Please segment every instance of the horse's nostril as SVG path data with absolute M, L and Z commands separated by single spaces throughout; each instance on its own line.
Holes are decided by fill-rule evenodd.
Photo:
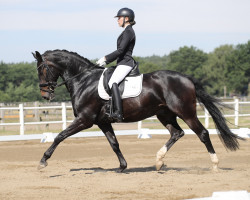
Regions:
M 49 100 L 49 98 L 45 96 L 42 97 L 46 100 Z

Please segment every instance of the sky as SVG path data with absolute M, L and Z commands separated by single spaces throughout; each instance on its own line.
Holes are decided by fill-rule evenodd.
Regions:
M 193 46 L 207 53 L 211 52 L 216 48 L 222 45 L 229 44 L 235 45 L 245 43 L 250 40 L 250 0 L 104 0 L 12 0 L 0 0 L 0 60 L 6 63 L 27 62 L 31 62 L 35 60 L 30 52 L 39 51 L 42 55 L 46 50 L 63 49 L 75 52 L 89 59 L 95 59 L 100 58 L 116 50 L 116 46 L 117 38 L 123 30 L 117 23 L 115 16 L 120 8 L 127 7 L 134 10 L 136 25 L 133 27 L 136 34 L 136 44 L 133 55 L 137 56 L 166 55 L 184 46 Z

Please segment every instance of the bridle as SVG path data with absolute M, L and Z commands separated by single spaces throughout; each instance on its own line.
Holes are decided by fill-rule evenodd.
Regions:
M 46 70 L 45 83 L 39 84 L 40 90 L 41 91 L 43 91 L 49 93 L 50 95 L 53 94 L 56 88 L 61 86 L 70 81 L 86 72 L 91 70 L 92 69 L 87 69 L 76 75 L 72 77 L 65 80 L 59 84 L 56 83 L 58 82 L 48 81 L 47 79 L 47 75 L 49 72 L 52 77 L 52 80 L 55 76 L 51 70 L 47 60 L 45 58 L 44 60 L 37 68 L 37 71 L 40 68 L 45 68 Z M 61 71 L 58 75 L 62 77 L 63 69 L 59 67 L 52 64 L 51 65 L 56 68 L 60 71 Z M 102 67 L 97 64 L 96 64 L 91 68 L 99 68 L 104 69 L 104 67 Z M 48 90 L 42 88 L 44 87 L 48 87 Z
M 48 73 L 52 76 L 52 80 L 55 76 L 51 70 L 48 63 L 47 64 L 47 60 L 45 60 L 37 67 L 37 71 L 40 68 L 44 69 L 45 67 L 46 71 L 45 80 L 47 82 L 40 84 L 39 83 L 40 91 L 42 91 L 46 92 L 50 94 L 54 93 L 55 88 L 58 87 L 57 84 L 57 82 L 49 81 L 47 77 L 48 77 Z M 43 89 L 43 87 L 48 87 L 48 89 Z

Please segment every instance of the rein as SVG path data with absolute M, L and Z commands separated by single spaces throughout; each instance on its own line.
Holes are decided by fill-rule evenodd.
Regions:
M 89 70 L 85 70 L 87 71 L 84 71 L 72 77 L 67 79 L 67 80 L 64 81 L 59 84 L 58 85 L 56 81 L 56 84 L 55 88 L 59 87 L 65 84 L 70 81 L 79 76 Z
M 70 78 L 69 78 L 58 84 L 56 83 L 58 82 L 49 81 L 45 80 L 48 82 L 41 84 L 39 84 L 40 90 L 45 92 L 52 93 L 54 92 L 55 88 L 57 88 L 63 85 L 79 76 L 88 71 L 93 70 L 91 69 L 85 69 L 84 71 Z M 44 61 L 39 65 L 37 69 L 39 69 L 41 67 L 45 67 L 48 72 L 53 76 L 51 77 L 55 77 L 53 73 L 50 69 L 49 65 L 48 65 L 46 60 Z M 92 68 L 99 68 L 104 69 L 104 67 L 102 67 L 97 64 L 96 64 L 91 67 Z M 44 87 L 49 87 L 49 90 L 45 90 L 41 88 Z M 55 68 L 59 68 L 57 67 L 56 67 L 53 65 Z M 60 72 L 60 76 L 62 76 L 61 74 Z M 46 76 L 45 79 L 47 78 Z M 59 70 L 61 70 L 60 68 Z

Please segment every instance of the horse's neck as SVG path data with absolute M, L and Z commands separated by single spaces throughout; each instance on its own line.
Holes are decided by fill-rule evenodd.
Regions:
M 65 71 L 62 77 L 63 80 L 68 82 L 65 84 L 70 94 L 73 94 L 75 89 L 75 85 L 77 87 L 81 87 L 83 91 L 84 88 L 88 89 L 85 86 L 86 82 L 89 82 L 89 80 L 93 80 L 93 82 L 94 82 L 100 79 L 97 77 L 102 74 L 100 73 L 104 70 L 95 68 L 97 69 L 83 68 L 83 67 L 77 70 L 75 69 L 71 69 L 65 70 Z M 68 80 L 70 81 L 67 81 Z
M 73 64 L 69 64 L 65 66 L 65 74 L 67 74 L 69 76 L 73 76 L 78 74 L 82 72 L 85 68 L 86 67 L 80 64 L 82 63 L 75 63 Z
M 61 75 L 61 77 L 65 80 L 72 78 L 77 75 L 81 73 L 83 74 L 83 72 L 88 70 L 89 66 L 88 66 L 84 63 L 79 61 L 77 62 L 72 61 L 70 62 L 64 63 L 62 64 L 61 62 L 62 68 L 63 66 L 64 71 Z

